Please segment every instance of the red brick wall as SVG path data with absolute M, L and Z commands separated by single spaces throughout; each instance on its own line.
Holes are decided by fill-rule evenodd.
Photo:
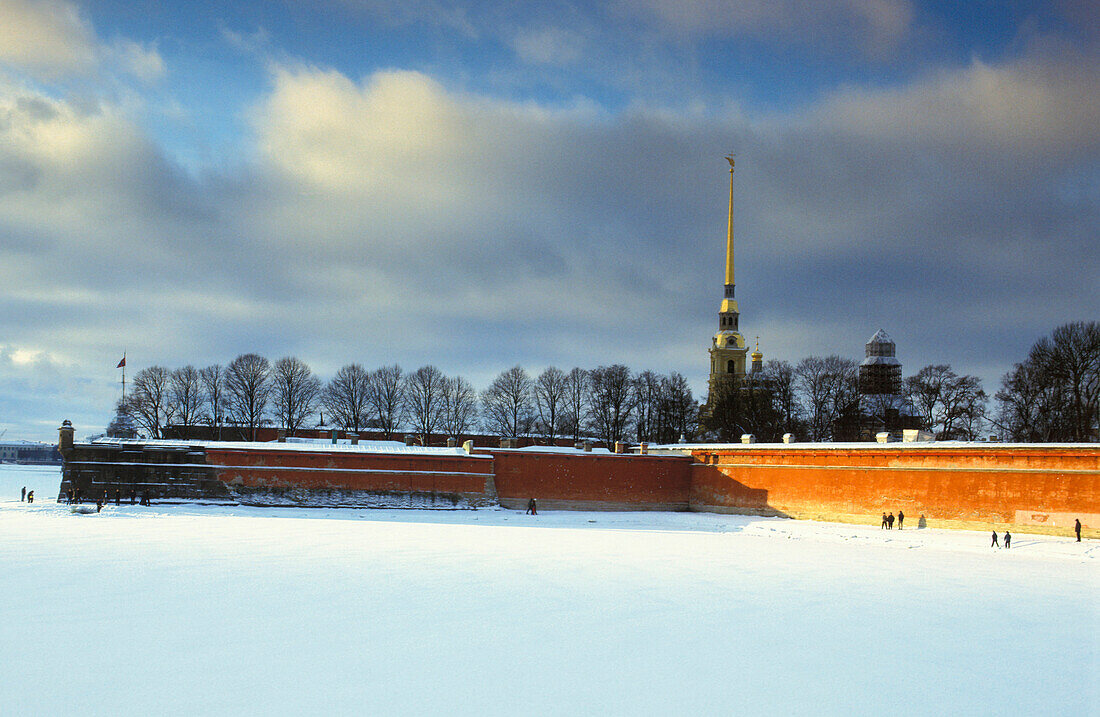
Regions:
M 689 457 L 665 456 L 607 455 L 494 451 L 496 489 L 502 505 L 512 508 L 524 508 L 531 497 L 536 498 L 540 506 L 549 509 L 633 510 L 687 510 L 690 498 L 692 461 Z
M 693 454 L 699 462 L 693 469 L 691 504 L 694 510 L 728 509 L 807 513 L 816 511 L 877 514 L 901 509 L 914 518 L 922 513 L 931 518 L 1015 522 L 1019 510 L 1038 514 L 1075 512 L 1084 515 L 1100 514 L 1100 447 L 1000 446 L 992 444 L 985 446 L 886 447 L 865 449 L 775 448 L 700 450 Z
M 241 485 L 253 488 L 288 488 L 467 494 L 487 494 L 491 489 L 493 462 L 490 458 L 466 456 L 440 456 L 280 450 L 248 450 L 207 447 L 207 462 L 212 464 L 220 480 L 229 485 Z

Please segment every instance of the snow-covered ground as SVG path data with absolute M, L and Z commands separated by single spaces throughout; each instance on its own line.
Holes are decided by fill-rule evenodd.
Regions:
M 0 708 L 2 714 L 851 714 L 855 713 L 1007 715 L 1096 714 L 1100 703 L 1100 543 L 1020 534 L 1009 551 L 990 549 L 986 533 L 926 530 L 884 531 L 858 526 L 708 514 L 558 512 L 529 517 L 516 510 L 424 511 L 272 509 L 214 506 L 108 507 L 99 515 L 77 516 L 55 503 L 58 469 L 1 466 L 0 476 Z M 37 490 L 34 506 L 17 501 L 22 484 Z

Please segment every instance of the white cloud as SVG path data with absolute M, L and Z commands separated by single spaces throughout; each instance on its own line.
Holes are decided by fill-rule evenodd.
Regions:
M 88 76 L 103 70 L 134 77 L 146 83 L 162 80 L 166 72 L 165 64 L 156 47 L 121 38 L 109 43 L 100 40 L 89 22 L 83 18 L 77 6 L 63 0 L 0 0 L 0 62 L 24 71 L 36 79 L 49 81 L 71 76 Z
M 97 45 L 94 31 L 82 17 L 74 4 L 60 0 L 0 0 L 0 61 L 20 66 L 36 76 L 52 79 L 62 75 L 86 73 L 94 63 L 97 55 Z
M 163 59 L 155 46 L 148 46 L 126 39 L 120 39 L 103 49 L 103 53 L 108 63 L 116 67 L 120 71 L 130 75 L 146 83 L 153 83 L 163 79 L 166 74 L 166 66 Z
M 582 59 L 584 47 L 587 41 L 578 33 L 567 29 L 554 27 L 544 27 L 537 29 L 529 29 L 518 32 L 512 39 L 512 44 L 518 58 L 526 63 L 552 65 L 571 65 Z

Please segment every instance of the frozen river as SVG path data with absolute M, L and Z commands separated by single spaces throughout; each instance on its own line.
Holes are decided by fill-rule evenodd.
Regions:
M 859 526 L 708 514 L 556 512 L 533 517 L 504 509 L 454 512 L 294 509 L 199 506 L 106 507 L 100 515 L 77 516 L 55 503 L 58 469 L 0 466 L 0 704 L 5 714 L 745 714 L 849 714 L 877 710 L 890 714 L 1095 714 L 1100 701 L 1100 542 L 1018 534 L 1011 551 L 990 549 L 988 533 L 927 530 L 886 531 Z M 37 491 L 34 506 L 18 502 L 23 484 Z

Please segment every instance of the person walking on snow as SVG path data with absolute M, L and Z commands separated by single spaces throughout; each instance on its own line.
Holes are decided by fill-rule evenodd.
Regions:
M 1004 548 L 1010 549 L 1011 537 L 1010 531 L 1006 530 L 1003 537 L 1004 541 Z
M 34 491 L 32 490 L 28 492 L 27 497 L 27 502 L 29 503 L 33 503 L 34 497 Z
M 1079 519 L 1075 519 L 1075 524 L 1076 542 L 1081 542 L 1081 523 Z
M 904 517 L 904 514 L 900 509 L 897 518 L 898 529 L 901 530 L 902 528 L 903 521 Z
M 25 501 L 27 492 L 25 485 L 23 488 L 22 486 L 21 497 L 21 502 Z
M 998 535 L 995 529 L 992 533 L 992 540 L 991 547 L 1000 547 L 998 540 Z
M 882 520 L 881 529 L 886 529 L 887 527 L 887 517 L 885 511 L 882 515 Z
M 887 529 L 892 529 L 895 521 L 895 518 L 892 512 L 890 512 L 887 518 Z
M 536 499 L 532 497 L 529 501 L 527 507 L 525 514 L 537 515 L 537 510 Z

